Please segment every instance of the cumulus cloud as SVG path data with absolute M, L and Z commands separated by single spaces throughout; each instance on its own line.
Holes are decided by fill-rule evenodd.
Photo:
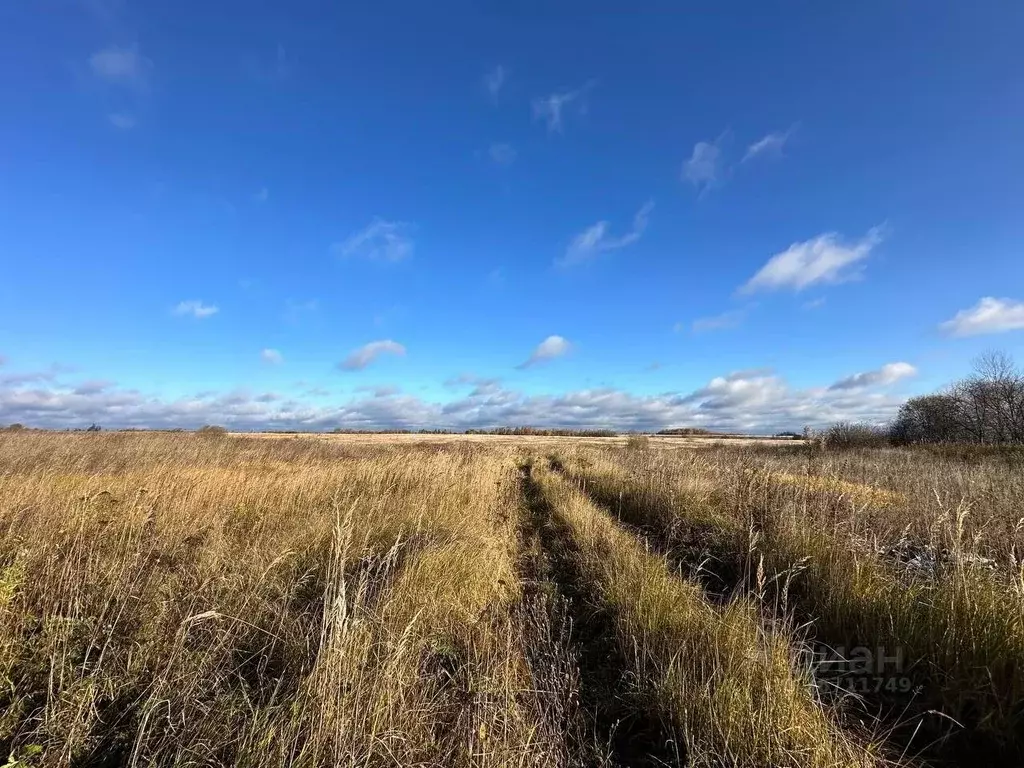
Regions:
M 353 371 L 363 369 L 373 362 L 382 354 L 389 354 L 399 356 L 405 356 L 406 350 L 404 346 L 392 340 L 377 340 L 369 343 L 355 350 L 343 361 L 338 366 L 343 370 Z
M 199 319 L 205 319 L 219 312 L 218 306 L 205 304 L 200 300 L 194 299 L 181 301 L 173 310 L 173 314 L 180 316 L 190 316 Z
M 137 44 L 126 48 L 113 45 L 92 54 L 89 59 L 89 66 L 95 76 L 109 83 L 139 87 L 144 87 L 149 73 L 152 68 L 152 62 L 140 54 Z
M 262 361 L 270 364 L 277 365 L 283 363 L 284 359 L 280 351 L 270 348 L 266 348 L 261 351 L 260 356 Z
M 378 261 L 397 262 L 405 259 L 413 253 L 414 243 L 409 234 L 411 227 L 408 223 L 388 221 L 376 216 L 364 230 L 355 233 L 343 241 L 332 245 L 332 251 L 345 258 L 361 258 Z
M 790 288 L 799 291 L 813 285 L 839 283 L 859 278 L 863 268 L 863 262 L 882 240 L 881 227 L 874 227 L 861 240 L 851 243 L 843 243 L 837 233 L 826 233 L 809 240 L 792 244 L 784 251 L 774 256 L 740 289 L 741 294 Z
M 853 374 L 837 381 L 828 388 L 832 390 L 848 390 L 876 386 L 883 386 L 892 384 L 902 379 L 917 375 L 917 369 L 911 364 L 904 362 L 893 362 L 885 365 L 878 369 L 870 371 Z
M 499 166 L 508 166 L 514 163 L 517 156 L 517 152 L 511 145 L 504 143 L 492 143 L 488 150 L 488 154 L 492 162 Z
M 647 228 L 650 214 L 654 206 L 654 201 L 647 201 L 634 216 L 632 230 L 618 238 L 608 234 L 609 222 L 601 220 L 574 237 L 564 256 L 556 261 L 556 265 L 562 267 L 574 266 L 594 258 L 597 254 L 622 248 L 637 242 L 642 236 Z
M 571 350 L 571 344 L 564 338 L 557 335 L 552 335 L 543 340 L 535 349 L 529 358 L 517 367 L 521 369 L 525 369 L 540 363 L 546 362 L 565 355 Z
M 136 119 L 132 114 L 124 112 L 117 112 L 108 115 L 108 119 L 112 126 L 121 130 L 131 130 L 136 124 Z
M 654 430 L 674 426 L 692 426 L 741 432 L 770 433 L 809 425 L 817 427 L 841 420 L 881 423 L 893 417 L 903 399 L 869 389 L 834 390 L 829 388 L 793 389 L 772 370 L 756 369 L 724 374 L 692 392 L 670 392 L 645 397 L 610 388 L 530 395 L 503 386 L 495 380 L 465 377 L 471 392 L 442 403 L 422 400 L 412 396 L 371 391 L 341 403 L 319 404 L 269 393 L 251 394 L 246 392 L 208 393 L 177 399 L 164 399 L 112 386 L 85 393 L 54 383 L 36 386 L 0 385 L 0 423 L 20 422 L 30 426 L 62 428 L 100 424 L 105 427 L 193 428 L 211 422 L 239 430 L 281 429 L 324 430 L 336 428 L 440 428 L 461 429 L 507 425 L 529 425 L 626 430 Z
M 692 322 L 691 329 L 693 333 L 699 333 L 736 328 L 741 324 L 745 316 L 745 310 L 734 310 L 717 315 L 697 319 Z
M 484 85 L 493 102 L 497 104 L 500 93 L 506 81 L 508 73 L 504 66 L 498 65 L 484 76 Z
M 683 178 L 689 181 L 702 192 L 708 189 L 718 181 L 720 172 L 721 152 L 717 142 L 708 142 L 702 141 L 695 144 L 690 158 L 684 162 L 682 172 Z
M 780 131 L 772 132 L 755 142 L 749 145 L 741 162 L 746 162 L 759 156 L 776 155 L 781 154 L 784 147 L 795 129 L 795 125 L 784 132 Z
M 1015 330 L 1024 329 L 1024 302 L 1006 298 L 984 297 L 973 307 L 959 311 L 954 317 L 940 325 L 940 329 L 950 336 L 961 337 L 1000 333 Z
M 548 131 L 561 133 L 563 129 L 563 112 L 568 105 L 576 104 L 583 113 L 586 109 L 586 97 L 589 91 L 596 85 L 596 81 L 590 81 L 581 87 L 570 91 L 553 93 L 545 97 L 536 98 L 532 103 L 533 116 L 534 120 L 541 120 L 546 124 Z

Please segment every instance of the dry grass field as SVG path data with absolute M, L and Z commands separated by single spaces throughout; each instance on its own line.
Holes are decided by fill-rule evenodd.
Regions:
M 1024 467 L 1015 456 L 895 449 L 824 453 L 803 445 L 679 439 L 463 438 L 452 436 L 273 436 L 27 432 L 0 434 L 0 749 L 9 766 L 759 766 L 1020 765 L 1024 754 Z

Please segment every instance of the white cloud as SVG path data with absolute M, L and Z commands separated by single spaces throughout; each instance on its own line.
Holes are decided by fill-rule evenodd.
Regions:
M 1015 330 L 1024 329 L 1024 302 L 1006 298 L 984 297 L 973 307 L 959 311 L 953 318 L 940 324 L 941 330 L 951 336 L 958 337 L 1000 333 Z
M 264 348 L 260 354 L 261 360 L 267 363 L 277 365 L 283 363 L 283 357 L 280 351 L 270 348 Z
M 702 191 L 706 191 L 718 181 L 720 172 L 721 151 L 717 143 L 700 141 L 695 145 L 690 158 L 683 163 L 682 176 Z
M 515 160 L 517 156 L 517 152 L 511 145 L 504 143 L 492 143 L 488 150 L 488 154 L 492 162 L 500 166 L 507 166 L 512 164 Z
M 803 309 L 808 310 L 812 310 L 820 308 L 826 304 L 826 299 L 823 297 L 819 297 L 815 299 L 805 302 L 802 306 Z
M 596 85 L 596 81 L 590 81 L 583 86 L 575 90 L 551 94 L 547 96 L 534 99 L 532 105 L 534 120 L 541 120 L 545 122 L 549 132 L 562 132 L 563 126 L 563 109 L 574 102 L 579 105 L 581 112 L 585 112 L 586 108 L 585 96 Z
M 654 202 L 648 200 L 634 216 L 631 231 L 619 237 L 608 236 L 608 221 L 600 221 L 575 236 L 569 246 L 564 256 L 556 261 L 557 266 L 566 267 L 576 265 L 591 259 L 600 253 L 614 250 L 628 246 L 638 241 L 646 230 Z
M 114 45 L 91 54 L 89 61 L 90 69 L 96 77 L 111 83 L 140 87 L 144 86 L 149 73 L 152 68 L 152 62 L 140 54 L 137 45 L 129 47 L 121 47 Z
M 875 226 L 858 242 L 847 244 L 840 241 L 837 233 L 825 233 L 807 241 L 792 244 L 788 249 L 774 256 L 739 290 L 743 293 L 750 293 L 761 290 L 774 290 L 788 288 L 798 291 L 815 284 L 832 284 L 855 279 L 860 276 L 863 261 L 882 240 L 881 228 Z
M 885 365 L 878 369 L 851 375 L 839 380 L 830 386 L 829 390 L 846 390 L 877 386 L 886 386 L 905 378 L 911 377 L 917 374 L 917 369 L 909 363 L 903 362 L 894 362 Z
M 556 358 L 563 356 L 569 352 L 571 348 L 571 344 L 563 337 L 557 335 L 553 335 L 548 337 L 538 345 L 529 358 L 517 367 L 521 369 L 525 369 L 537 364 L 549 361 Z
M 129 130 L 136 125 L 136 120 L 134 116 L 128 113 L 122 112 L 108 114 L 108 121 L 116 128 L 123 130 Z
M 780 154 L 795 128 L 795 126 L 783 132 L 773 132 L 768 134 L 759 140 L 749 145 L 745 154 L 741 162 L 745 162 L 759 156 L 764 156 L 772 154 L 776 155 Z
M 410 225 L 402 222 L 391 222 L 376 216 L 366 228 L 352 235 L 344 241 L 333 245 L 331 250 L 343 257 L 364 258 L 370 260 L 393 262 L 401 261 L 412 254 L 414 247 L 413 241 L 409 235 Z
M 379 340 L 367 344 L 355 350 L 343 361 L 339 364 L 339 368 L 350 371 L 363 369 L 374 361 L 382 354 L 390 354 L 404 357 L 406 350 L 404 346 L 392 340 Z
M 197 319 L 203 319 L 211 316 L 219 312 L 218 306 L 204 304 L 201 300 L 195 300 L 185 300 L 180 302 L 173 310 L 173 314 L 181 316 L 191 316 Z
M 30 426 L 65 428 L 97 423 L 105 427 L 193 428 L 211 422 L 241 430 L 270 429 L 328 430 L 335 428 L 463 428 L 522 425 L 605 428 L 620 430 L 654 430 L 674 426 L 693 426 L 742 432 L 770 433 L 809 425 L 817 427 L 842 420 L 881 423 L 893 417 L 903 399 L 868 389 L 834 390 L 825 387 L 795 390 L 770 370 L 748 370 L 717 377 L 692 393 L 670 392 L 644 397 L 613 389 L 596 389 L 532 395 L 509 389 L 492 379 L 472 379 L 470 393 L 442 403 L 380 390 L 344 402 L 326 401 L 309 389 L 301 400 L 270 393 L 227 392 L 209 393 L 169 400 L 114 386 L 63 385 L 45 381 L 37 386 L 0 385 L 0 424 L 19 422 Z
M 693 321 L 691 328 L 692 332 L 697 333 L 735 328 L 741 324 L 745 316 L 745 310 L 734 310 L 714 316 L 699 318 Z
M 484 85 L 494 103 L 497 103 L 501 91 L 506 81 L 508 73 L 504 66 L 499 65 L 485 75 L 484 80 Z
M 261 203 L 266 203 L 269 199 L 269 190 L 266 186 L 262 186 L 253 196 L 254 201 Z

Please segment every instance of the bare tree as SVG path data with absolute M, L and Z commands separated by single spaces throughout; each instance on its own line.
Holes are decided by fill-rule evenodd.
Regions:
M 1024 374 L 1014 364 L 1010 357 L 1000 352 L 989 352 L 976 359 L 972 375 L 951 385 L 942 393 L 912 398 L 903 405 L 891 426 L 890 434 L 894 442 L 902 443 L 925 442 L 969 442 L 995 444 L 1024 443 Z

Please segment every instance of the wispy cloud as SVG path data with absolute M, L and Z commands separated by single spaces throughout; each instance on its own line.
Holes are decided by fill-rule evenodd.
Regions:
M 494 267 L 487 275 L 485 280 L 487 285 L 493 287 L 499 287 L 505 284 L 505 271 L 500 267 Z
M 125 112 L 117 112 L 108 114 L 108 121 L 116 128 L 123 130 L 129 130 L 136 126 L 136 119 L 132 114 Z
M 173 309 L 173 314 L 181 316 L 190 316 L 199 319 L 207 318 L 219 312 L 218 306 L 204 304 L 201 300 L 195 299 L 182 301 Z
M 527 360 L 520 364 L 517 368 L 524 369 L 546 362 L 565 355 L 571 350 L 571 344 L 564 338 L 557 335 L 553 335 L 548 337 L 539 344 Z
M 260 203 L 266 203 L 269 199 L 269 190 L 266 186 L 262 186 L 253 196 L 254 201 Z
M 285 308 L 283 314 L 283 318 L 286 323 L 292 324 L 296 324 L 319 310 L 320 306 L 318 299 L 311 299 L 303 301 L 299 301 L 292 299 L 287 299 L 285 303 Z
M 498 102 L 500 93 L 506 81 L 508 74 L 507 70 L 503 65 L 499 65 L 486 74 L 483 79 L 484 85 L 491 98 L 494 103 Z
M 647 201 L 634 216 L 632 229 L 627 233 L 617 238 L 608 234 L 609 223 L 603 220 L 596 223 L 574 237 L 564 256 L 556 261 L 556 265 L 562 267 L 574 266 L 594 258 L 597 254 L 622 248 L 637 242 L 643 235 L 648 225 L 650 214 L 654 207 L 654 201 Z
M 367 392 L 372 394 L 374 398 L 381 398 L 392 397 L 401 393 L 401 388 L 391 385 L 371 385 L 369 386 L 362 386 L 356 387 L 355 391 L 360 392 Z
M 826 233 L 809 240 L 792 244 L 788 249 L 774 256 L 745 284 L 740 289 L 740 293 L 751 293 L 762 290 L 767 291 L 789 288 L 799 291 L 816 284 L 834 284 L 859 278 L 863 268 L 863 262 L 883 239 L 882 228 L 874 227 L 859 241 L 844 244 L 837 233 Z
M 777 155 L 781 154 L 783 148 L 797 127 L 795 124 L 785 131 L 781 131 L 771 132 L 757 141 L 749 145 L 741 162 L 746 162 L 760 156 Z
M 746 310 L 733 310 L 718 315 L 695 319 L 691 325 L 691 329 L 693 333 L 701 333 L 736 328 L 741 324 L 746 315 Z
M 284 358 L 280 351 L 270 348 L 266 348 L 261 351 L 260 356 L 262 361 L 274 365 L 278 365 L 284 362 Z
M 276 47 L 276 54 L 274 70 L 274 74 L 277 80 L 286 80 L 291 73 L 292 67 L 285 47 L 282 43 L 278 43 Z
M 563 132 L 563 112 L 567 106 L 575 103 L 582 113 L 586 111 L 586 97 L 590 90 L 596 85 L 596 81 L 590 80 L 580 88 L 570 91 L 553 93 L 545 97 L 536 98 L 532 103 L 533 114 L 534 120 L 542 120 L 546 125 L 549 132 Z
M 1006 298 L 984 297 L 973 307 L 959 311 L 954 317 L 940 325 L 940 329 L 950 336 L 959 337 L 1001 333 L 1016 330 L 1024 329 L 1024 301 L 1018 301 Z
M 58 377 L 64 374 L 73 372 L 75 368 L 57 363 L 53 363 L 44 370 L 16 372 L 0 375 L 0 386 L 19 387 L 29 384 L 37 384 L 55 382 Z
M 499 166 L 509 166 L 516 160 L 517 154 L 516 150 L 510 144 L 504 143 L 492 143 L 488 150 L 488 154 L 492 162 Z
M 145 87 L 148 77 L 153 65 L 151 60 L 141 55 L 137 45 L 124 47 L 113 45 L 92 54 L 89 59 L 89 66 L 95 76 L 109 83 L 135 87 Z
M 107 380 L 87 380 L 74 386 L 72 390 L 73 394 L 86 396 L 99 394 L 108 390 L 115 386 L 115 382 Z
M 826 299 L 823 297 L 818 297 L 818 298 L 805 302 L 802 306 L 803 309 L 808 310 L 814 310 L 820 308 L 826 304 Z
M 381 354 L 389 354 L 403 357 L 407 353 L 404 346 L 392 340 L 379 340 L 367 344 L 355 350 L 343 361 L 339 365 L 340 369 L 349 371 L 362 370 L 377 359 Z
M 874 386 L 883 386 L 892 384 L 902 379 L 917 375 L 917 369 L 911 364 L 904 362 L 894 362 L 885 365 L 878 369 L 870 371 L 853 374 L 837 381 L 828 388 L 833 391 L 857 389 Z
M 719 181 L 721 170 L 721 150 L 718 142 L 711 142 L 701 141 L 696 144 L 689 159 L 684 162 L 681 175 L 703 193 L 709 189 Z
M 408 223 L 388 221 L 376 216 L 366 228 L 352 235 L 344 241 L 332 245 L 332 251 L 343 257 L 364 258 L 370 260 L 393 262 L 401 261 L 413 253 L 414 243 L 409 234 L 411 227 Z

